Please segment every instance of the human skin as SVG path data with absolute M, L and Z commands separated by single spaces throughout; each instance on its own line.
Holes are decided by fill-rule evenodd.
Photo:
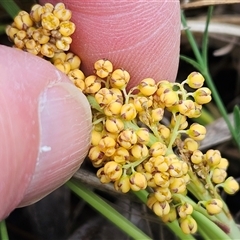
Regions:
M 1 109 L 0 120 L 0 142 L 1 146 L 0 157 L 0 219 L 5 219 L 14 208 L 28 205 L 39 200 L 66 182 L 80 166 L 86 155 L 89 147 L 91 126 L 91 114 L 89 105 L 83 94 L 73 86 L 66 76 L 58 71 L 48 62 L 36 56 L 8 47 L 0 46 L 0 85 L 1 89 L 0 100 Z M 69 1 L 63 1 L 72 12 L 72 20 L 76 25 L 76 31 L 73 36 L 72 51 L 80 56 L 82 60 L 82 69 L 86 75 L 91 74 L 93 70 L 93 63 L 100 58 L 106 58 L 112 61 L 115 68 L 121 67 L 129 71 L 131 76 L 131 86 L 135 85 L 145 77 L 151 77 L 158 81 L 164 79 L 174 81 L 176 76 L 179 56 L 180 26 L 180 9 L 178 0 L 172 1 L 109 1 L 105 2 L 97 1 Z M 58 1 L 47 1 L 53 3 Z

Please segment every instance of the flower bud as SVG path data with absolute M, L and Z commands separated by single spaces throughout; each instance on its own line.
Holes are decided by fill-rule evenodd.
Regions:
M 119 191 L 119 189 L 122 193 L 126 193 L 131 189 L 130 186 L 129 176 L 125 175 L 123 176 L 118 180 L 114 182 L 114 188 Z
M 130 186 L 133 191 L 137 191 L 145 189 L 147 186 L 147 180 L 145 175 L 141 173 L 137 172 L 134 172 L 130 177 Z
M 119 164 L 113 161 L 110 161 L 106 163 L 103 168 L 104 170 L 104 172 L 109 179 L 111 179 L 111 181 L 115 181 L 119 180 L 122 175 L 123 169 L 122 171 L 122 166 Z
M 212 199 L 204 203 L 204 205 L 208 213 L 211 215 L 217 214 L 221 212 L 223 207 L 223 202 L 221 200 L 217 199 Z
M 136 117 L 137 113 L 136 109 L 135 108 L 134 104 L 130 103 L 126 104 L 123 104 L 121 109 L 121 113 L 120 114 L 123 119 L 128 121 L 132 120 Z
M 169 189 L 168 188 L 158 187 L 153 190 L 155 191 L 154 194 L 155 198 L 160 202 L 169 201 L 171 199 L 172 195 Z
M 216 168 L 213 170 L 212 177 L 212 182 L 216 184 L 218 184 L 224 182 L 227 176 L 227 172 L 223 169 Z
M 170 210 L 170 206 L 168 202 L 166 201 L 162 202 L 156 201 L 158 202 L 154 203 L 152 209 L 156 215 L 162 217 L 164 215 L 165 215 L 169 214 Z
M 94 68 L 97 75 L 98 76 L 101 78 L 104 78 L 108 76 L 113 70 L 113 65 L 109 60 L 103 59 L 101 59 L 97 61 L 94 64 Z
M 223 188 L 226 193 L 231 194 L 231 195 L 236 193 L 239 189 L 239 183 L 232 177 L 228 177 L 223 184 Z
M 177 208 L 178 214 L 181 218 L 184 218 L 188 216 L 186 215 L 191 215 L 193 211 L 193 206 L 189 203 L 185 202 L 187 203 L 185 203 L 181 205 Z
M 111 76 L 110 83 L 111 86 L 115 88 L 121 89 L 125 88 L 128 83 L 130 79 L 130 74 L 125 70 L 121 69 L 117 69 L 115 70 L 114 70 Z
M 212 98 L 211 97 L 211 92 L 209 88 L 205 87 L 198 89 L 193 93 L 194 100 L 197 101 L 195 102 L 202 105 L 203 104 L 209 103 L 210 102 Z
M 164 215 L 161 217 L 162 221 L 166 223 L 167 222 L 172 222 L 177 219 L 177 215 L 176 208 L 174 206 L 170 206 L 170 210 L 168 214 Z
M 206 134 L 206 128 L 203 126 L 197 123 L 193 123 L 187 131 L 187 133 L 193 140 L 200 141 L 204 139 Z
M 186 80 L 186 82 L 191 88 L 196 89 L 202 87 L 205 80 L 203 76 L 198 72 L 191 72 L 193 73 L 189 74 Z
M 146 145 L 145 144 L 141 144 L 137 143 L 138 144 L 133 145 L 130 151 L 131 151 L 132 156 L 136 159 L 138 160 L 141 159 L 145 158 L 148 154 L 148 149 Z
M 193 219 L 191 215 L 189 215 L 185 218 L 180 218 L 179 223 L 180 221 L 180 226 L 182 230 L 185 234 L 192 234 L 196 233 L 197 229 L 197 222 Z
M 205 155 L 205 158 L 209 166 L 216 166 L 220 163 L 221 159 L 221 155 L 220 151 L 211 149 L 207 151 Z
M 191 156 L 191 162 L 195 164 L 199 164 L 202 163 L 202 162 L 204 158 L 204 157 L 203 153 L 199 150 L 195 150 Z
M 142 80 L 138 86 L 138 88 L 140 91 L 144 96 L 150 96 L 154 94 L 157 89 L 156 83 L 155 83 L 154 79 L 150 78 L 146 78 Z
M 167 149 L 166 145 L 160 142 L 155 142 L 155 144 L 154 142 L 150 148 L 149 153 L 149 154 L 153 156 L 154 157 L 158 156 L 162 156 L 165 155 Z

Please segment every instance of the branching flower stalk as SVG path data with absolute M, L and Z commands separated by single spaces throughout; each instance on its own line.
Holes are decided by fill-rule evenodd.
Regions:
M 158 82 L 149 77 L 141 80 L 139 84 L 127 92 L 127 86 L 131 77 L 128 71 L 121 68 L 115 69 L 111 61 L 107 59 L 100 59 L 94 63 L 94 71 L 91 76 L 86 76 L 80 69 L 81 58 L 68 51 L 72 40 L 71 35 L 75 29 L 75 25 L 70 21 L 71 13 L 61 2 L 55 6 L 48 3 L 43 6 L 37 4 L 33 6 L 30 14 L 22 11 L 16 16 L 12 25 L 7 27 L 6 33 L 16 47 L 51 61 L 59 70 L 66 74 L 76 87 L 85 94 L 91 106 L 93 120 L 91 146 L 88 156 L 94 167 L 98 168 L 96 175 L 103 184 L 112 183 L 116 189 L 124 193 L 132 191 L 171 229 L 177 234 L 180 239 L 195 239 L 194 235 L 197 231 L 206 239 L 235 239 L 239 237 L 240 233 L 226 205 L 219 194 L 221 188 L 229 194 L 233 194 L 240 189 L 237 181 L 232 177 L 227 177 L 228 160 L 222 157 L 219 151 L 211 149 L 204 153 L 199 150 L 199 142 L 205 138 L 206 130 L 204 126 L 194 123 L 189 126 L 188 119 L 200 117 L 203 105 L 211 101 L 211 91 L 204 86 L 204 76 L 197 72 L 190 73 L 182 83 L 173 83 L 165 80 Z M 72 181 L 67 184 L 78 195 L 84 195 L 84 199 L 93 202 L 94 198 L 85 187 L 78 188 Z M 170 124 L 166 125 L 162 120 L 166 113 L 171 116 Z M 141 235 L 134 227 L 131 231 Z M 103 212 L 110 211 L 105 205 Z M 199 52 L 195 52 L 200 59 Z M 120 217 L 116 215 L 116 220 Z M 194 196 L 193 200 L 190 196 Z
M 202 51 L 200 51 L 195 39 L 191 31 L 188 27 L 187 25 L 187 21 L 184 14 L 184 11 L 181 12 L 181 20 L 187 37 L 193 51 L 195 58 L 195 59 L 182 55 L 179 57 L 183 60 L 195 67 L 198 71 L 202 73 L 205 79 L 208 86 L 211 90 L 212 91 L 213 99 L 214 99 L 219 111 L 224 119 L 235 143 L 238 147 L 240 150 L 240 138 L 237 130 L 239 127 L 237 128 L 232 125 L 229 118 L 226 110 L 218 92 L 213 81 L 210 72 L 209 74 L 208 61 L 208 29 L 210 21 L 213 11 L 213 6 L 210 6 L 208 10 L 205 28 L 203 36 L 202 47 Z M 237 112 L 239 115 L 239 110 Z

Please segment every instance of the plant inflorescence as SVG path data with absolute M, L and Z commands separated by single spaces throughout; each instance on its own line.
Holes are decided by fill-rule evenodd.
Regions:
M 191 72 L 182 83 L 173 83 L 166 80 L 148 78 L 142 79 L 138 85 L 130 89 L 126 88 L 131 78 L 129 71 L 120 68 L 115 69 L 111 61 L 107 59 L 100 59 L 94 63 L 94 71 L 92 75 L 86 77 L 80 69 L 81 58 L 68 51 L 72 42 L 71 35 L 75 29 L 75 25 L 71 21 L 71 11 L 67 10 L 62 2 L 54 6 L 52 4 L 34 5 L 30 13 L 22 11 L 16 16 L 12 25 L 7 27 L 6 32 L 15 47 L 50 60 L 58 69 L 67 74 L 76 87 L 85 94 L 92 108 L 92 120 L 93 124 L 91 146 L 88 156 L 94 166 L 98 168 L 97 175 L 102 183 L 113 183 L 116 190 L 124 192 L 147 190 L 148 194 L 147 206 L 165 222 L 172 222 L 177 220 L 182 231 L 187 234 L 193 234 L 198 230 L 199 219 L 195 213 L 199 212 L 216 223 L 221 221 L 223 225 L 229 216 L 228 208 L 219 195 L 219 187 L 223 188 L 226 193 L 233 194 L 240 188 L 237 182 L 233 177 L 227 177 L 228 160 L 224 158 L 218 150 L 211 149 L 204 153 L 199 148 L 200 141 L 206 137 L 206 128 L 198 123 L 189 123 L 191 118 L 196 118 L 201 115 L 202 105 L 211 101 L 211 90 L 204 86 L 204 78 L 199 72 Z M 188 193 L 191 193 L 194 199 L 190 198 Z M 164 121 L 165 117 L 168 121 Z

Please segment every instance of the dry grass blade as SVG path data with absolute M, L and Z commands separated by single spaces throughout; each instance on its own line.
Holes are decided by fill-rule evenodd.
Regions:
M 201 7 L 213 5 L 228 4 L 240 3 L 240 0 L 196 0 L 198 1 L 193 1 L 189 2 L 183 1 L 183 3 L 181 3 L 181 8 L 184 9 L 196 8 Z

